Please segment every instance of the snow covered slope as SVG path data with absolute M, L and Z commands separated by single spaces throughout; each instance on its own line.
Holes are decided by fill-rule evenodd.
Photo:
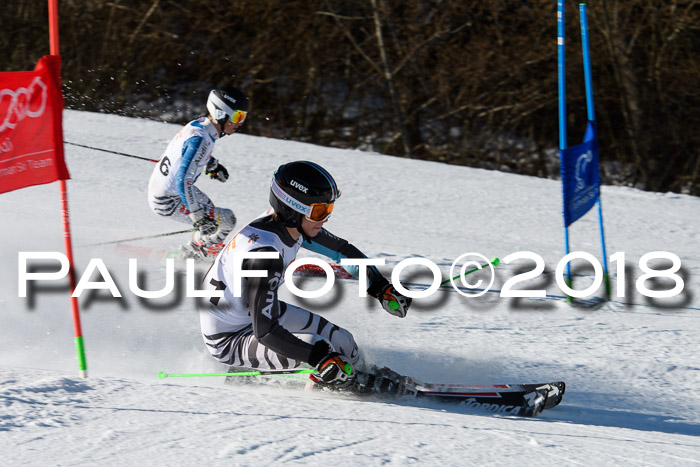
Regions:
M 561 405 L 533 419 L 497 416 L 429 404 L 374 402 L 284 389 L 224 386 L 220 378 L 157 380 L 158 371 L 181 373 L 221 371 L 201 343 L 195 302 L 181 294 L 158 300 L 142 300 L 129 291 L 128 257 L 139 257 L 139 285 L 150 290 L 163 287 L 166 266 L 159 251 L 176 249 L 187 235 L 94 246 L 99 243 L 185 229 L 150 212 L 145 193 L 153 163 L 67 144 L 72 229 L 78 273 L 82 274 L 91 258 L 102 258 L 124 297 L 115 299 L 105 290 L 86 294 L 80 299 L 90 378 L 78 379 L 66 281 L 33 284 L 29 298 L 18 298 L 18 251 L 64 251 L 58 184 L 27 188 L 0 196 L 2 218 L 0 307 L 0 465 L 189 465 L 213 462 L 249 465 L 292 463 L 363 465 L 420 463 L 455 465 L 474 464 L 697 465 L 700 461 L 700 199 L 683 195 L 651 193 L 617 187 L 602 188 L 608 255 L 625 252 L 627 295 L 594 308 L 572 308 L 562 300 L 505 299 L 498 294 L 507 280 L 535 265 L 525 259 L 498 266 L 493 290 L 480 298 L 465 298 L 450 288 L 416 302 L 403 321 L 384 313 L 373 298 L 359 298 L 357 281 L 338 281 L 329 296 L 307 301 L 283 292 L 283 298 L 303 306 L 352 331 L 367 359 L 430 382 L 507 383 L 565 380 L 569 387 Z M 560 184 L 555 181 L 242 135 L 221 139 L 214 153 L 232 173 L 226 185 L 204 178 L 198 184 L 216 203 L 233 209 L 242 225 L 267 208 L 270 175 L 282 163 L 303 158 L 318 162 L 334 175 L 343 193 L 327 229 L 352 242 L 372 258 L 385 258 L 387 275 L 400 260 L 420 256 L 438 264 L 446 277 L 454 259 L 469 251 L 502 258 L 519 251 L 531 251 L 544 258 L 547 273 L 514 288 L 547 289 L 549 295 L 563 296 L 552 276 L 563 254 Z M 157 159 L 178 126 L 111 115 L 65 111 L 65 141 Z M 680 297 L 648 300 L 635 288 L 642 254 L 664 250 L 680 256 L 685 287 Z M 572 248 L 600 256 L 597 216 L 591 212 L 571 228 Z M 575 267 L 575 289 L 585 289 L 592 281 L 592 269 Z M 429 284 L 429 274 L 407 270 L 401 279 L 414 284 Z M 671 289 L 671 281 L 647 282 L 650 287 Z M 614 263 L 610 263 L 614 294 L 618 279 Z M 321 279 L 311 279 L 303 287 L 319 288 Z M 57 269 L 48 262 L 37 268 Z

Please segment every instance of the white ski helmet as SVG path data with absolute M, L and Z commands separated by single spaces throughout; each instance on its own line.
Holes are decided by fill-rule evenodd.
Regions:
M 231 119 L 236 123 L 243 122 L 249 109 L 249 98 L 240 90 L 231 86 L 223 86 L 212 90 L 209 94 L 207 102 L 207 110 L 221 128 L 221 136 L 225 135 L 223 128 L 227 121 Z

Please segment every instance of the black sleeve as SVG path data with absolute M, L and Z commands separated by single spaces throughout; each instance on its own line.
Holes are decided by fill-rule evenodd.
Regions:
M 325 255 L 335 260 L 342 258 L 364 258 L 368 257 L 357 248 L 346 240 L 336 236 L 331 233 L 324 228 L 309 242 L 303 245 L 312 251 Z M 374 297 L 378 297 L 381 291 L 389 282 L 376 267 L 370 266 L 368 269 L 368 275 L 369 285 L 367 290 L 369 295 Z
M 301 340 L 280 325 L 278 320 L 285 310 L 286 305 L 278 300 L 278 288 L 284 273 L 284 263 L 281 257 L 274 259 L 245 259 L 242 265 L 243 270 L 267 270 L 266 277 L 248 277 L 248 300 L 254 335 L 262 344 L 274 351 L 290 359 L 306 362 L 316 366 L 323 356 L 328 353 L 328 345 L 322 341 L 313 346 Z M 276 251 L 273 247 L 264 247 L 253 251 L 259 252 Z

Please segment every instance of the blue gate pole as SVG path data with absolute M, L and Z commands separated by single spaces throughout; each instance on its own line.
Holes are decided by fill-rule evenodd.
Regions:
M 557 25 L 558 35 L 557 39 L 558 55 L 558 91 L 559 113 L 559 147 L 561 151 L 567 148 L 566 102 L 565 52 L 565 7 L 564 0 L 557 0 Z M 569 235 L 568 228 L 564 217 L 565 253 L 568 255 L 570 251 L 569 244 Z M 567 274 L 566 283 L 572 289 L 572 283 L 570 261 L 567 264 Z M 567 293 L 567 300 L 570 304 L 573 300 Z M 562 167 L 564 166 L 560 151 L 560 162 Z
M 586 96 L 588 120 L 595 123 L 595 117 L 592 76 L 590 61 L 590 53 L 588 33 L 587 11 L 587 7 L 586 3 L 580 3 L 579 7 L 584 69 Z M 604 271 L 604 281 L 606 294 L 609 300 L 611 291 L 605 242 L 601 198 L 600 193 L 597 202 L 603 261 Z

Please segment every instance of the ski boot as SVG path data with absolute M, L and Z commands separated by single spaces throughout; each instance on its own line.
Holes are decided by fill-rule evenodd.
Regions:
M 192 258 L 198 261 L 203 261 L 208 258 L 211 259 L 215 258 L 225 245 L 221 242 L 214 244 L 208 244 L 201 240 L 192 239 L 191 241 L 181 247 L 182 255 L 184 259 Z
M 357 370 L 353 388 L 353 392 L 363 395 L 415 396 L 417 392 L 412 383 L 411 378 L 401 375 L 387 367 L 379 368 L 373 365 L 367 371 Z

